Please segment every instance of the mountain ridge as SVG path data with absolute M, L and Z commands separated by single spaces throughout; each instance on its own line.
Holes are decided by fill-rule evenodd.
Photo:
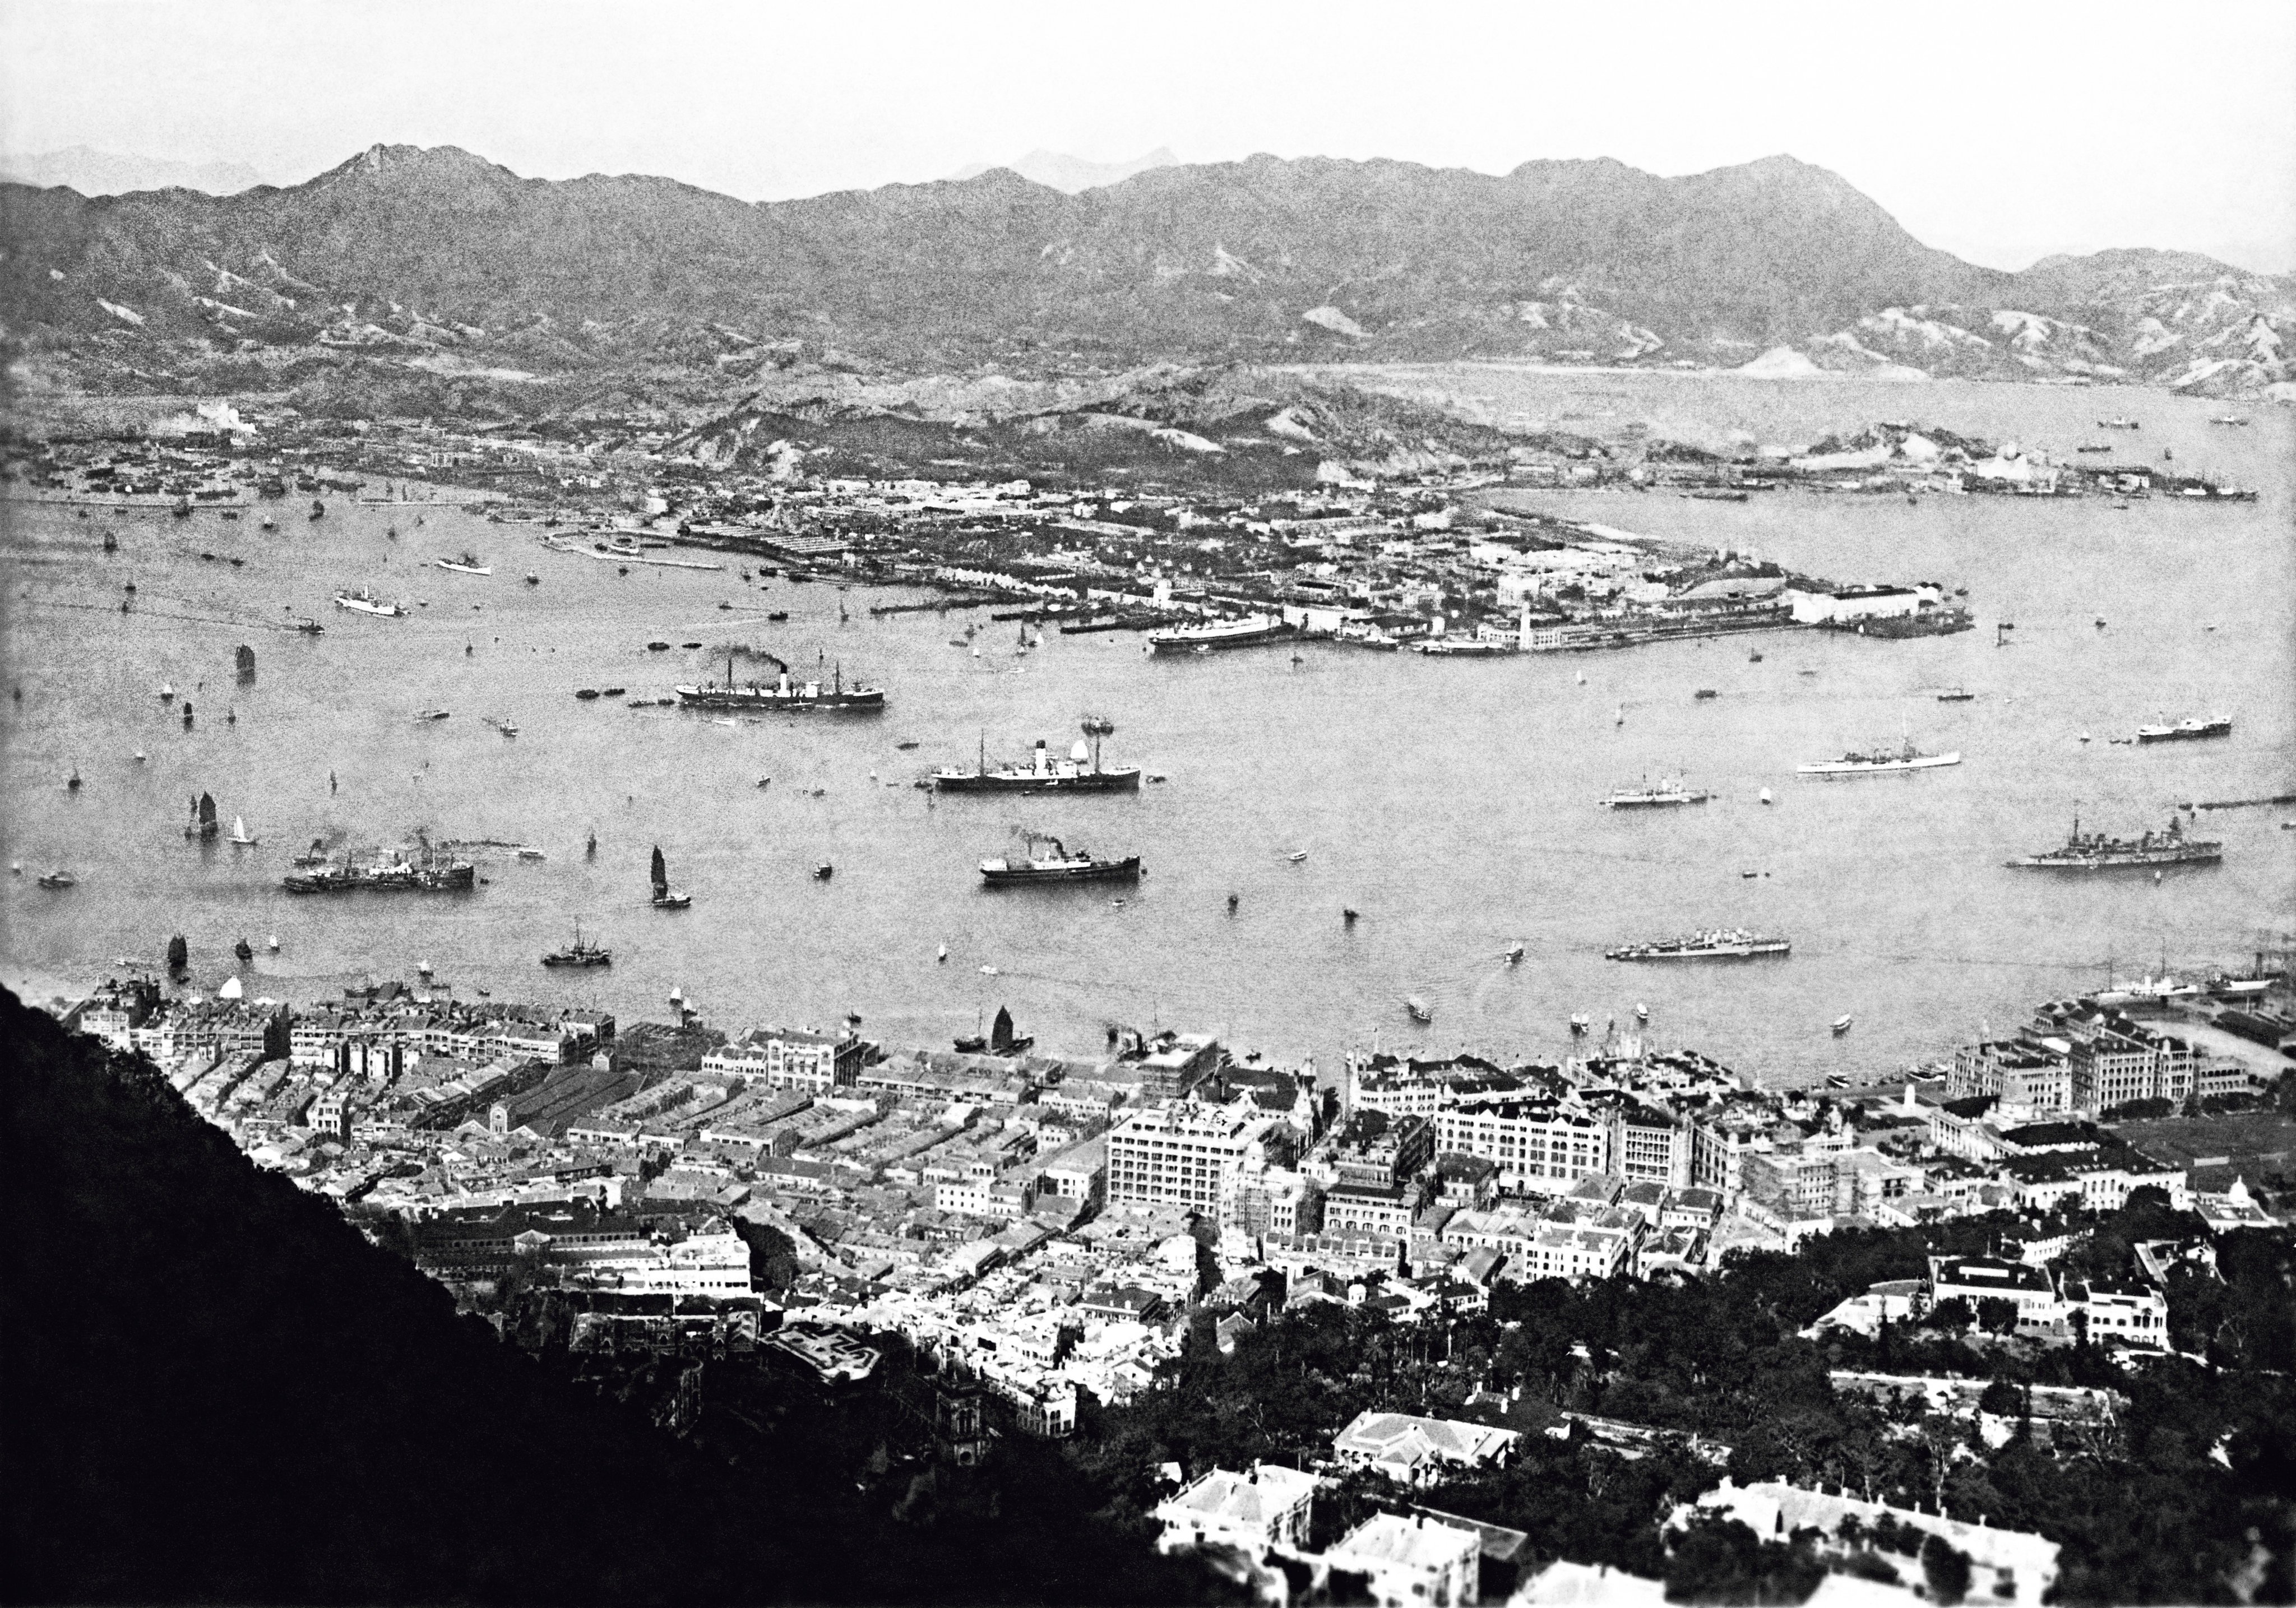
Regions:
M 1158 362 L 1476 358 L 1730 367 L 1789 346 L 1818 367 L 2000 378 L 2136 379 L 2237 394 L 2290 379 L 2284 342 L 2296 319 L 2296 276 L 2249 275 L 2196 254 L 2133 249 L 2043 261 L 2021 274 L 1981 267 L 1923 244 L 1841 176 L 1783 153 L 1690 176 L 1658 176 L 1610 159 L 1534 159 L 1500 176 L 1383 159 L 1248 157 L 1235 162 L 1159 166 L 1073 195 L 1004 167 L 959 178 L 756 204 L 652 175 L 529 178 L 462 148 L 375 144 L 301 185 L 213 197 L 176 190 L 101 198 L 0 184 L 0 317 L 14 353 L 102 372 L 270 362 L 316 349 L 406 359 L 426 351 L 565 369 L 657 365 L 713 377 L 787 344 L 890 370 L 1109 371 Z

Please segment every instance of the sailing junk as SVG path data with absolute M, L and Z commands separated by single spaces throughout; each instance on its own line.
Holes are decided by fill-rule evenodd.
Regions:
M 184 830 L 184 838 L 203 841 L 215 839 L 220 831 L 215 803 L 210 794 L 203 792 L 197 800 L 191 801 L 190 820 Z
M 652 903 L 656 908 L 684 909 L 691 905 L 691 895 L 672 892 L 668 882 L 665 857 L 658 845 L 652 849 L 651 864 Z
M 1021 1054 L 1033 1046 L 1033 1037 L 1017 1036 L 1008 1009 L 1000 1005 L 987 1038 L 976 1036 L 959 1038 L 954 1041 L 954 1047 L 961 1053 L 1004 1056 Z

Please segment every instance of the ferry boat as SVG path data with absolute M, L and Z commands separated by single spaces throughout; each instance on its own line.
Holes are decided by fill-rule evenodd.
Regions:
M 370 588 L 362 587 L 353 591 L 338 592 L 332 600 L 339 609 L 381 617 L 395 618 L 402 617 L 407 612 L 402 604 L 396 603 L 385 603 L 376 598 Z
M 1936 755 L 1921 751 L 1909 740 L 1897 749 L 1848 752 L 1837 759 L 1797 765 L 1797 774 L 1826 776 L 1903 772 L 1958 765 L 1962 757 L 1958 750 Z
M 1620 788 L 1598 801 L 1601 807 L 1608 808 L 1628 808 L 1684 805 L 1706 802 L 1713 796 L 1710 791 L 1690 789 L 1680 777 L 1662 779 L 1655 787 L 1645 782 L 1640 786 Z
M 1144 648 L 1151 655 L 1234 649 L 1271 643 L 1292 635 L 1292 628 L 1281 618 L 1255 614 L 1242 619 L 1168 628 L 1147 633 Z
M 1070 850 L 1057 838 L 1028 833 L 1029 857 L 988 859 L 980 862 L 980 869 L 986 886 L 997 887 L 1037 883 L 1060 883 L 1095 881 L 1137 881 L 1144 872 L 1139 857 L 1131 856 L 1118 859 L 1097 859 L 1084 849 Z M 1038 844 L 1049 845 L 1050 853 L 1037 853 Z
M 432 561 L 436 567 L 450 571 L 490 577 L 493 571 L 490 566 L 482 565 L 473 553 L 466 550 L 455 560 L 439 559 Z
M 2222 841 L 2188 839 L 2173 816 L 2162 832 L 2145 832 L 2135 840 L 2116 839 L 2101 833 L 2083 833 L 2076 815 L 2067 843 L 2062 848 L 2005 862 L 2010 867 L 2089 871 L 2131 867 L 2157 867 L 2169 865 L 2219 863 L 2222 857 Z
M 841 682 L 841 667 L 833 672 L 832 685 L 825 688 L 816 681 L 794 683 L 785 668 L 774 685 L 735 685 L 733 675 L 733 655 L 728 655 L 726 683 L 676 685 L 674 690 L 682 704 L 696 708 L 748 710 L 826 710 L 834 711 L 880 712 L 885 706 L 884 690 L 858 685 L 848 689 Z
M 295 894 L 313 894 L 369 890 L 430 892 L 467 891 L 475 887 L 475 868 L 471 862 L 439 853 L 423 842 L 412 858 L 406 850 L 375 851 L 367 860 L 347 855 L 339 860 L 299 856 L 296 869 L 283 880 L 283 889 Z
M 1784 937 L 1767 936 L 1740 929 L 1702 931 L 1675 939 L 1627 945 L 1606 951 L 1606 959 L 1617 961 L 1657 961 L 1712 959 L 1738 959 L 1789 954 L 1792 941 Z
M 578 922 L 573 942 L 567 948 L 545 954 L 540 960 L 544 966 L 555 968 L 563 967 L 584 968 L 611 965 L 611 956 L 608 949 L 582 939 Z
M 2137 727 L 2136 740 L 2141 744 L 2225 737 L 2231 735 L 2233 723 L 2229 718 L 2218 717 L 2207 719 L 2188 718 L 2172 725 L 2152 725 Z
M 929 780 L 934 790 L 946 792 L 1130 792 L 1138 791 L 1143 773 L 1140 767 L 1103 767 L 1097 730 L 1090 743 L 1078 738 L 1065 759 L 1052 759 L 1046 742 L 1039 738 L 1028 764 L 1002 766 L 992 771 L 985 763 L 985 732 L 975 769 L 970 772 L 949 767 L 935 771 Z

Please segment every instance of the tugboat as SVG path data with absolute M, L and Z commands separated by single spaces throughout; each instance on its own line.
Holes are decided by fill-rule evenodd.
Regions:
M 1598 802 L 1604 808 L 1628 808 L 1695 804 L 1708 801 L 1713 795 L 1708 791 L 1689 789 L 1680 776 L 1662 780 L 1655 788 L 1645 782 L 1638 786 L 1620 788 Z
M 987 887 L 1098 881 L 1137 882 L 1144 871 L 1137 855 L 1118 859 L 1098 859 L 1082 849 L 1070 852 L 1057 838 L 1028 833 L 1029 857 L 1021 859 L 1003 858 L 982 861 L 979 869 Z M 1038 844 L 1049 845 L 1050 853 L 1038 854 Z
M 949 792 L 1127 792 L 1138 791 L 1143 773 L 1139 767 L 1103 768 L 1099 738 L 1114 728 L 1108 721 L 1087 721 L 1084 727 L 1093 741 L 1077 740 L 1065 760 L 1052 760 L 1045 741 L 1038 739 L 1028 765 L 1004 765 L 992 771 L 985 763 L 985 731 L 973 772 L 947 767 L 933 773 L 931 781 L 935 791 Z
M 545 954 L 540 961 L 545 967 L 587 968 L 611 965 L 611 956 L 609 949 L 583 940 L 578 921 L 576 925 L 574 940 L 567 948 Z
M 1792 946 L 1790 939 L 1763 935 L 1742 929 L 1702 931 L 1675 939 L 1623 946 L 1606 951 L 1606 958 L 1614 961 L 1658 961 L 1709 959 L 1739 959 L 1789 954 Z
M 1838 759 L 1797 765 L 1797 774 L 1829 776 L 1903 772 L 1959 765 L 1962 758 L 1958 751 L 1939 754 L 1924 753 L 1907 740 L 1899 749 L 1847 752 Z
M 190 805 L 190 820 L 183 833 L 186 839 L 207 841 L 216 838 L 220 831 L 215 803 L 210 794 L 204 792 Z
M 2151 725 L 2138 727 L 2136 734 L 2138 743 L 2146 744 L 2166 742 L 2196 740 L 2230 736 L 2233 724 L 2229 718 L 2218 717 L 2207 719 L 2188 718 L 2172 725 Z
M 841 665 L 834 670 L 832 686 L 824 688 L 816 681 L 793 683 L 785 667 L 774 686 L 734 684 L 732 652 L 728 653 L 726 683 L 679 685 L 674 689 L 681 703 L 697 708 L 746 710 L 821 710 L 852 712 L 879 712 L 885 707 L 885 691 L 859 685 L 849 689 L 841 684 Z
M 690 894 L 671 891 L 668 882 L 665 857 L 658 845 L 652 849 L 651 872 L 652 893 L 651 902 L 655 908 L 680 910 L 689 907 L 692 901 Z
M 2095 833 L 2083 834 L 2076 815 L 2068 841 L 2062 848 L 2005 862 L 2009 867 L 2088 871 L 2192 864 L 2217 864 L 2222 859 L 2222 841 L 2187 839 L 2173 816 L 2161 833 L 2145 832 L 2135 840 L 2122 840 Z

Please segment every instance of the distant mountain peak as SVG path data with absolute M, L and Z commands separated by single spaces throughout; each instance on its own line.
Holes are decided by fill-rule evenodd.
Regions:
M 120 194 L 176 188 L 218 195 L 233 194 L 266 183 L 263 174 L 244 163 L 224 161 L 197 162 L 106 152 L 82 144 L 44 153 L 0 155 L 0 177 L 41 188 L 65 187 L 88 196 Z
M 949 176 L 953 180 L 970 180 L 1002 167 L 1034 182 L 1071 194 L 1118 184 L 1143 171 L 1178 165 L 1177 159 L 1168 148 L 1162 147 L 1128 161 L 1104 163 L 1042 149 L 1036 150 L 1013 162 L 1003 164 L 974 163 Z

